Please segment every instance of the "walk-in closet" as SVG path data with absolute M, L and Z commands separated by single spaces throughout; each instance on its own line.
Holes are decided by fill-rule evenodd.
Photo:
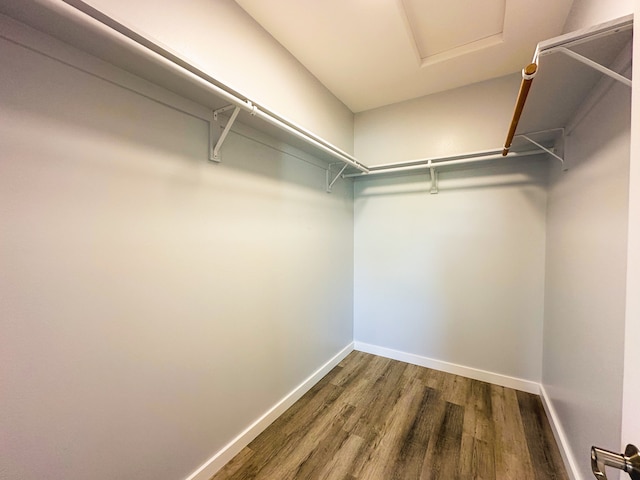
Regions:
M 633 27 L 640 4 L 631 0 L 492 0 L 481 3 L 407 0 L 316 2 L 241 0 L 0 0 L 0 480 L 234 480 L 547 479 L 640 478 L 640 352 L 634 339 L 640 338 L 640 123 L 638 40 Z

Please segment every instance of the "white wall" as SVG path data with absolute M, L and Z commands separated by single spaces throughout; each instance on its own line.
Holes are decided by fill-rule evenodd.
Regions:
M 353 113 L 334 96 L 283 47 L 232 0 L 183 0 L 178 4 L 171 0 L 89 0 L 88 3 L 156 39 L 185 56 L 215 78 L 229 85 L 252 100 L 298 123 L 348 152 L 353 152 Z
M 485 150 L 502 148 L 510 122 L 521 79 L 520 73 L 456 89 L 356 114 L 355 119 L 355 156 L 368 165 L 374 165 L 430 157 L 444 156 Z
M 634 0 L 574 0 L 563 29 L 565 33 L 601 23 L 621 17 L 633 13 L 634 7 Z
M 545 304 L 543 384 L 568 439 L 569 447 L 585 480 L 590 477 L 589 450 L 592 444 L 616 450 L 620 439 L 624 344 L 628 209 L 630 93 L 628 87 L 616 84 L 567 140 L 565 156 L 570 170 L 565 173 L 553 168 L 549 194 L 547 217 L 547 250 Z
M 637 417 L 638 394 L 634 397 L 629 365 L 638 364 L 631 352 L 624 360 L 625 328 L 629 339 L 637 327 L 638 317 L 634 302 L 626 292 L 633 292 L 633 279 L 637 274 L 633 258 L 634 207 L 629 192 L 629 94 L 624 87 L 617 87 L 570 139 L 568 146 L 569 161 L 577 164 L 566 174 L 554 173 L 549 196 L 543 385 L 557 414 L 558 427 L 565 435 L 567 454 L 580 471 L 576 473 L 586 479 L 592 477 L 589 465 L 589 447 L 594 444 L 617 451 L 622 428 L 625 432 L 622 444 L 632 441 L 629 432 L 634 431 L 634 424 L 622 416 Z M 569 32 L 633 13 L 633 0 L 598 1 L 594 0 L 575 0 L 563 31 Z M 623 385 L 631 385 L 627 395 L 625 411 L 622 406 Z M 638 52 L 635 48 L 634 63 L 638 64 Z M 602 180 L 597 187 L 593 183 L 596 178 Z
M 355 186 L 355 340 L 416 355 L 539 382 L 541 369 L 546 161 L 542 163 L 519 160 L 517 166 L 441 173 L 441 194 L 428 195 L 428 177 L 423 175 L 380 179 L 375 177 L 359 179 Z M 501 148 L 507 131 L 520 82 L 520 74 L 508 76 L 357 114 L 355 128 L 355 152 L 362 161 L 375 164 Z
M 222 165 L 207 162 L 208 123 L 3 40 L 0 44 L 0 281 L 0 343 L 2 378 L 0 385 L 0 476 L 4 479 L 179 479 L 187 476 L 352 340 L 353 191 L 349 183 L 339 181 L 330 196 L 325 191 L 323 169 L 233 133 L 223 147 Z
M 428 175 L 387 178 L 364 177 L 355 184 L 355 287 L 354 310 L 355 340 L 432 359 L 539 382 L 541 365 L 544 264 L 546 160 L 538 161 L 519 160 L 517 165 L 511 164 L 440 174 L 440 193 L 430 196 Z

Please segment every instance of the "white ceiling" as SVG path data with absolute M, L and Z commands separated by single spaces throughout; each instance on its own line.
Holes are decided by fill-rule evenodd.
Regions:
M 560 34 L 573 0 L 246 0 L 234 0 L 289 51 L 331 91 L 354 112 L 358 112 L 516 72 L 529 63 L 538 42 Z

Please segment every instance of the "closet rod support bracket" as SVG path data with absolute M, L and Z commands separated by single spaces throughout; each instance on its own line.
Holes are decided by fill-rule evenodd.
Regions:
M 620 82 L 629 87 L 632 87 L 632 81 L 620 74 L 590 59 L 571 50 L 565 47 L 555 47 L 547 52 L 557 51 L 569 56 L 582 63 Z
M 541 149 L 553 157 L 560 161 L 563 171 L 567 171 L 568 169 L 563 158 L 555 153 L 554 151 L 533 140 L 526 135 L 522 134 L 517 136 L 523 138 Z
M 219 121 L 218 120 L 219 115 L 235 108 L 236 108 L 235 105 L 230 105 L 223 107 L 219 108 L 213 111 L 213 117 L 215 121 Z
M 430 174 L 430 179 L 431 183 L 429 193 L 432 194 L 437 194 L 438 192 L 438 176 L 437 172 L 433 166 L 432 167 L 432 162 L 430 159 L 428 162 L 428 166 Z
M 332 179 L 331 169 L 333 165 L 340 164 L 340 162 L 337 163 L 333 163 L 329 164 L 328 168 L 326 171 L 326 192 L 331 193 L 333 186 L 336 182 L 342 175 L 348 166 L 346 162 L 334 178 Z
M 210 126 L 209 140 L 210 138 L 209 153 L 209 160 L 213 162 L 220 163 L 221 161 L 220 149 L 240 111 L 240 107 L 232 105 L 229 105 L 213 111 L 212 120 L 209 122 Z M 232 109 L 234 109 L 225 127 L 220 131 L 221 125 L 220 127 L 219 115 Z

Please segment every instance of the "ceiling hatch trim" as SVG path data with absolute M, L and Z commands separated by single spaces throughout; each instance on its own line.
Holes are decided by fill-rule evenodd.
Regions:
M 443 8 L 439 0 L 396 0 L 399 10 L 419 66 L 424 67 L 498 45 L 503 42 L 506 16 L 506 0 L 486 0 L 482 2 L 470 2 L 466 0 L 448 0 L 447 8 Z
M 268 0 L 234 0 L 261 26 L 279 42 L 332 93 L 355 113 L 519 72 L 530 58 L 532 48 L 540 41 L 560 35 L 573 0 Z M 424 18 L 432 33 L 424 32 L 416 18 Z M 420 51 L 419 42 L 433 42 L 431 34 L 435 35 L 435 44 Z M 417 32 L 426 37 L 418 38 Z

